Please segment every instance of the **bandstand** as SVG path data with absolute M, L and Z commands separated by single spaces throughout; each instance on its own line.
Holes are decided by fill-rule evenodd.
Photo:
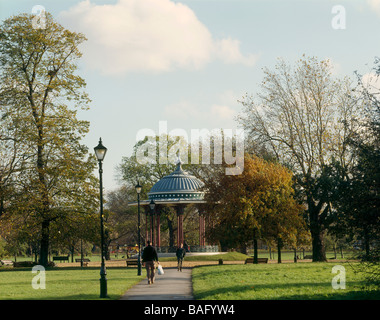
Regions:
M 177 218 L 177 227 L 176 242 L 177 246 L 184 242 L 183 215 L 185 207 L 191 205 L 195 204 L 199 215 L 199 245 L 191 244 L 191 252 L 218 252 L 218 246 L 211 245 L 207 245 L 205 240 L 206 222 L 205 212 L 202 211 L 198 205 L 205 203 L 204 196 L 204 192 L 201 190 L 204 185 L 202 181 L 182 169 L 181 161 L 178 161 L 176 168 L 172 173 L 159 180 L 151 189 L 148 195 L 148 200 L 140 200 L 140 205 L 144 210 L 146 218 L 146 239 L 151 241 L 152 245 L 156 247 L 158 252 L 175 252 L 176 247 L 161 246 L 161 223 L 160 219 L 163 207 L 174 207 Z M 154 202 L 154 209 L 149 208 L 153 200 Z M 129 204 L 136 206 L 138 202 L 134 202 Z

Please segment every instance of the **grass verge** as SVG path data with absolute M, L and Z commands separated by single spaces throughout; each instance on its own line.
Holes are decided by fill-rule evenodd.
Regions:
M 99 268 L 60 268 L 46 269 L 45 278 L 46 289 L 33 289 L 32 284 L 32 279 L 40 273 L 32 273 L 31 268 L 20 269 L 6 268 L 0 269 L 0 300 L 92 300 L 99 299 L 100 289 L 100 281 Z M 136 275 L 136 269 L 118 268 L 107 268 L 107 280 L 108 294 L 110 299 L 119 299 L 124 292 L 142 279 Z
M 332 289 L 332 279 L 339 274 L 332 274 L 332 267 L 337 263 L 291 263 L 292 264 L 227 265 L 198 267 L 193 269 L 193 292 L 195 299 L 202 300 L 307 300 L 348 300 L 358 299 L 356 300 L 380 299 L 380 289 L 373 286 L 365 289 L 364 274 L 355 273 L 351 263 L 339 263 L 345 267 L 346 277 L 346 289 Z

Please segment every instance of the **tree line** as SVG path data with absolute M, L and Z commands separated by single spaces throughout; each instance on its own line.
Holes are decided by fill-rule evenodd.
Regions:
M 375 82 L 363 81 L 363 77 L 356 72 L 356 82 L 347 77 L 340 78 L 334 75 L 332 66 L 329 60 L 319 60 L 315 57 L 303 57 L 291 65 L 280 59 L 273 70 L 265 69 L 260 93 L 255 96 L 246 96 L 242 101 L 244 111 L 237 121 L 247 130 L 252 148 L 263 148 L 284 165 L 292 170 L 295 182 L 294 186 L 298 201 L 304 203 L 306 216 L 305 220 L 311 235 L 313 255 L 313 261 L 326 261 L 324 238 L 327 232 L 338 238 L 360 241 L 365 246 L 365 256 L 370 257 L 371 246 L 375 252 L 378 247 L 379 221 L 379 116 L 378 88 L 374 87 Z M 379 76 L 378 59 L 372 72 L 374 80 Z
M 293 64 L 280 59 L 273 69 L 264 68 L 264 77 L 256 95 L 247 94 L 240 100 L 243 110 L 236 120 L 246 133 L 244 171 L 239 175 L 226 175 L 224 170 L 229 164 L 214 164 L 184 165 L 185 169 L 205 182 L 207 204 L 203 208 L 209 217 L 208 240 L 225 248 L 244 248 L 252 244 L 257 258 L 257 240 L 274 241 L 279 248 L 285 244 L 295 248 L 303 243 L 311 242 L 314 261 L 326 261 L 324 238 L 327 233 L 336 238 L 361 243 L 366 259 L 378 259 L 379 209 L 379 127 L 380 106 L 377 87 L 357 73 L 355 80 L 334 75 L 330 61 L 304 56 Z M 90 100 L 85 91 L 86 81 L 76 73 L 78 60 L 81 56 L 78 46 L 86 40 L 85 35 L 66 30 L 47 13 L 46 29 L 32 29 L 32 15 L 23 14 L 6 19 L 0 27 L 0 238 L 8 244 L 38 243 L 41 264 L 47 265 L 49 248 L 53 245 L 71 245 L 80 239 L 99 244 L 98 201 L 98 181 L 94 174 L 96 159 L 80 141 L 89 130 L 89 122 L 77 119 L 77 109 L 88 109 Z M 158 180 L 173 171 L 175 164 L 139 164 L 136 160 L 136 148 L 147 140 L 138 142 L 131 157 L 123 157 L 117 170 L 123 188 L 107 193 L 106 236 L 108 245 L 111 241 L 137 242 L 137 225 L 135 208 L 128 207 L 128 202 L 136 200 L 134 187 L 138 180 L 144 186 L 143 197 Z M 169 244 L 174 243 L 175 227 L 175 214 L 168 209 L 163 214 L 163 230 L 167 231 Z M 196 210 L 191 207 L 188 211 L 189 237 L 196 228 Z M 374 79 L 378 78 L 380 62 L 376 58 L 372 72 Z M 168 148 L 178 142 L 177 137 L 168 137 Z
M 369 258 L 378 249 L 379 219 L 379 89 L 356 72 L 355 81 L 346 76 L 340 78 L 333 73 L 333 67 L 329 60 L 319 60 L 315 57 L 302 57 L 293 64 L 280 59 L 272 71 L 266 67 L 258 95 L 245 95 L 241 100 L 243 111 L 236 119 L 246 132 L 246 148 L 244 171 L 241 175 L 229 176 L 217 165 L 186 165 L 186 169 L 206 183 L 208 205 L 204 208 L 212 221 L 207 235 L 210 241 L 230 247 L 244 248 L 249 244 L 255 245 L 258 239 L 277 242 L 277 246 L 287 245 L 294 247 L 311 242 L 313 261 L 326 261 L 324 238 L 328 235 L 337 241 L 358 244 L 364 252 L 364 257 Z M 138 165 L 135 154 L 123 159 L 119 167 L 120 179 L 130 185 L 139 178 L 147 182 L 147 192 L 152 185 L 169 172 L 167 166 L 157 165 Z M 373 78 L 377 79 L 379 71 L 377 59 L 373 71 Z

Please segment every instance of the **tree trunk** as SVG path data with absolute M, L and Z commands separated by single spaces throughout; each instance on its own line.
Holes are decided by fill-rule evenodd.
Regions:
M 247 254 L 248 253 L 247 246 L 246 244 L 241 244 L 239 248 L 239 252 L 243 254 Z
M 337 259 L 336 244 L 334 241 L 333 247 L 334 255 L 334 259 Z
M 49 240 L 49 231 L 50 221 L 45 219 L 42 223 L 41 235 L 41 239 L 40 246 L 41 244 L 40 251 L 40 259 L 39 264 L 45 267 L 49 266 L 48 265 L 48 260 Z
M 104 257 L 106 261 L 112 260 L 111 259 L 109 247 L 105 246 L 104 252 L 105 256 L 106 257 Z
M 37 170 L 39 178 L 40 188 L 41 197 L 42 203 L 41 211 L 43 220 L 41 225 L 40 262 L 39 262 L 42 266 L 47 267 L 48 265 L 49 243 L 49 233 L 50 221 L 49 214 L 50 210 L 48 190 L 46 185 L 45 172 L 45 167 L 43 158 L 44 144 L 43 137 L 44 139 L 44 132 L 42 122 L 43 122 L 44 114 L 41 115 L 40 120 L 35 114 L 35 108 L 33 108 L 34 118 L 36 120 L 38 132 L 37 149 Z
M 222 252 L 227 252 L 229 248 L 228 243 L 229 242 L 222 240 L 224 239 L 220 239 L 220 244 Z
M 369 235 L 368 228 L 366 225 L 364 228 L 364 244 L 365 256 L 365 260 L 368 260 L 370 255 L 370 239 Z
M 253 241 L 254 249 L 254 262 L 252 263 L 257 264 L 258 264 L 258 246 L 256 232 L 254 229 Z
M 317 206 L 311 205 L 309 200 L 309 208 L 310 226 L 310 230 L 312 241 L 312 256 L 313 262 L 327 262 L 325 251 L 323 240 L 323 229 L 321 221 L 320 212 L 320 208 L 322 207 L 321 203 Z
M 104 228 L 104 246 L 103 251 L 105 260 L 109 261 L 110 259 L 111 261 L 110 243 L 111 245 L 112 239 L 110 238 L 110 234 L 108 229 L 106 228 Z
M 3 189 L 1 185 L 1 176 L 0 179 L 0 218 L 4 212 L 4 202 Z
M 315 228 L 311 228 L 312 246 L 312 256 L 313 262 L 325 262 L 327 261 L 325 251 L 323 240 L 323 233 L 320 229 L 322 228 L 318 227 L 313 227 Z
M 282 263 L 281 256 L 282 240 L 281 238 L 278 238 L 277 244 L 278 252 L 278 263 Z

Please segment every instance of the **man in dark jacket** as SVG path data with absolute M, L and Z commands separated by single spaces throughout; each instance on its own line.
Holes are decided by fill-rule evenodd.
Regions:
M 186 250 L 183 248 L 183 244 L 181 242 L 180 247 L 177 248 L 176 253 L 177 260 L 178 264 L 178 271 L 182 271 L 182 263 L 184 258 L 186 254 Z
M 150 245 L 150 241 L 148 239 L 147 243 L 147 247 L 145 247 L 142 253 L 142 261 L 145 265 L 147 273 L 148 283 L 148 284 L 152 284 L 154 283 L 155 275 L 155 266 L 154 262 L 157 261 L 159 264 L 158 259 L 157 253 L 155 249 L 155 248 Z

